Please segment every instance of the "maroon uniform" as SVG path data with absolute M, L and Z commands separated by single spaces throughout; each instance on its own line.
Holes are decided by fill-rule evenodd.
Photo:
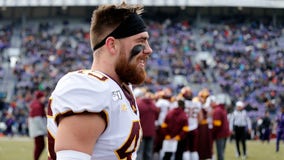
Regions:
M 198 144 L 199 146 L 198 137 L 198 129 L 194 129 L 196 130 L 189 131 L 187 138 L 187 142 L 188 148 L 187 148 L 190 152 L 194 152 L 198 150 Z
M 187 143 L 186 150 L 189 151 L 189 156 L 191 160 L 197 160 L 199 159 L 197 149 L 198 151 L 198 144 L 199 146 L 198 137 L 198 123 L 199 115 L 201 111 L 201 103 L 195 99 L 196 100 L 190 101 L 186 101 L 186 107 L 188 115 L 189 131 L 188 135 L 187 136 Z
M 203 117 L 199 124 L 198 129 L 198 139 L 199 143 L 198 150 L 199 158 L 202 159 L 210 159 L 212 158 L 213 150 L 213 144 L 212 129 L 209 128 L 210 123 L 209 125 L 207 118 L 208 118 L 208 113 L 203 107 L 201 113 L 202 113 L 202 117 Z
M 224 156 L 226 144 L 226 138 L 230 136 L 229 123 L 227 117 L 227 113 L 224 107 L 224 104 L 218 104 L 220 105 L 215 104 L 211 107 L 213 107 L 213 138 L 215 141 L 216 145 L 217 159 L 220 160 L 224 160 Z
M 225 110 L 223 105 L 219 105 L 214 108 L 213 115 L 213 139 L 217 139 L 229 137 L 230 136 L 229 123 L 227 118 L 227 114 L 226 110 Z
M 29 114 L 28 122 L 29 126 L 29 134 L 34 140 L 34 160 L 38 160 L 40 156 L 43 151 L 45 146 L 45 142 L 44 138 L 47 133 L 46 124 L 46 118 L 45 107 L 44 103 L 46 98 L 45 97 L 44 93 L 40 91 L 36 91 L 38 92 L 35 92 L 35 97 L 32 101 L 29 107 L 30 107 Z
M 144 98 L 137 99 L 137 103 L 140 114 L 140 121 L 143 133 L 143 136 L 142 141 L 138 150 L 138 155 L 137 159 L 139 160 L 146 159 L 152 159 L 154 142 L 155 132 L 156 134 L 155 121 L 157 119 L 159 115 L 159 110 L 156 106 L 153 99 L 149 98 L 145 96 Z
M 185 136 L 188 132 L 188 119 L 186 114 L 183 109 L 178 107 L 179 108 L 175 108 L 168 113 L 163 124 L 162 123 L 162 128 L 164 135 L 168 135 L 172 138 L 179 136 L 181 140 L 182 139 L 186 137 Z
M 164 133 L 165 137 L 165 139 L 173 139 L 178 140 L 178 144 L 177 149 L 175 153 L 175 160 L 182 160 L 183 152 L 184 152 L 186 143 L 185 138 L 188 133 L 189 130 L 188 125 L 188 120 L 186 112 L 184 110 L 184 101 L 178 101 L 178 107 L 171 110 L 170 110 L 166 116 L 165 120 L 161 127 L 162 127 L 162 132 Z M 172 153 L 170 152 L 166 152 L 163 158 L 163 160 L 170 160 Z
M 45 108 L 44 104 L 41 103 L 39 99 L 35 99 L 31 102 L 30 107 L 29 117 L 35 117 L 37 116 L 46 117 Z
M 139 109 L 140 115 L 140 121 L 143 132 L 143 137 L 154 137 L 155 135 L 155 122 L 157 119 L 159 115 L 159 110 L 156 106 L 154 102 L 151 98 L 140 98 L 142 99 L 137 99 L 137 104 Z

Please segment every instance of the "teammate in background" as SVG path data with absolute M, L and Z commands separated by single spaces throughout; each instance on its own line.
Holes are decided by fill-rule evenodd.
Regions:
M 192 100 L 193 96 L 193 93 L 190 87 L 188 86 L 184 86 L 186 87 L 183 87 L 180 91 L 179 95 L 177 96 L 183 98 L 188 101 Z
M 93 12 L 90 31 L 90 40 L 93 51 L 93 62 L 90 70 L 85 70 L 75 71 L 67 74 L 60 79 L 55 89 L 51 95 L 48 113 L 48 127 L 49 159 L 66 160 L 74 160 L 107 159 L 111 160 L 118 159 L 136 159 L 137 155 L 137 151 L 142 135 L 140 124 L 139 112 L 133 94 L 131 85 L 141 84 L 145 79 L 146 75 L 145 68 L 146 62 L 152 50 L 148 43 L 149 35 L 146 30 L 146 26 L 140 15 L 143 11 L 143 5 L 129 5 L 124 2 L 119 5 L 104 5 L 100 6 Z
M 243 154 L 243 158 L 246 158 L 247 156 L 246 140 L 247 132 L 250 133 L 251 131 L 252 126 L 251 125 L 251 121 L 247 114 L 247 113 L 244 109 L 245 105 L 242 101 L 238 101 L 235 106 L 236 106 L 236 108 L 232 115 L 230 119 L 230 126 L 231 134 L 232 132 L 235 136 L 235 140 L 236 146 L 237 151 L 236 156 L 239 157 L 242 155 L 240 149 L 240 143 L 242 144 Z
M 193 101 L 192 98 L 193 94 L 191 88 L 187 86 L 186 86 L 182 88 L 179 95 L 178 94 L 178 99 L 181 98 L 183 98 L 185 102 L 185 110 L 188 116 L 189 131 L 186 137 L 187 143 L 186 141 L 186 146 L 183 159 L 186 160 L 199 160 L 199 156 L 197 151 L 199 143 L 198 145 L 198 120 L 201 109 L 201 103 L 195 98 Z
M 198 149 L 199 142 L 198 135 L 198 124 L 200 117 L 201 107 L 201 103 L 195 99 L 194 99 L 188 104 L 185 105 L 188 106 L 188 118 L 189 128 L 189 132 L 187 135 L 187 149 L 189 152 L 189 159 L 192 160 L 199 160 Z
M 34 97 L 30 104 L 29 111 L 28 126 L 29 130 L 29 134 L 34 140 L 34 145 L 33 158 L 34 160 L 38 160 L 43 151 L 45 147 L 45 136 L 47 135 L 46 122 L 46 116 L 45 107 L 46 97 L 43 91 L 36 91 L 34 95 Z
M 213 126 L 212 133 L 214 142 L 215 140 L 217 155 L 217 160 L 224 160 L 225 157 L 224 157 L 226 145 L 226 141 L 229 136 L 230 136 L 229 123 L 227 116 L 227 112 L 225 108 L 225 103 L 217 100 L 215 96 L 211 96 L 207 98 L 210 99 L 210 106 L 212 107 L 213 111 L 213 116 L 212 114 L 213 120 Z
M 206 104 L 207 99 L 210 95 L 209 90 L 205 88 L 198 92 L 198 97 L 196 97 L 201 104 L 201 108 L 202 108 L 199 115 L 198 134 L 198 144 L 199 142 L 198 148 L 198 152 L 200 160 L 208 159 L 212 159 L 213 153 L 213 146 L 212 127 L 213 127 L 212 122 L 212 109 L 208 102 Z
M 144 91 L 147 93 L 142 94 L 140 98 L 137 98 L 137 105 L 139 109 L 140 115 L 141 126 L 143 131 L 143 136 L 141 144 L 138 150 L 138 155 L 137 160 L 152 160 L 155 134 L 156 134 L 155 122 L 158 118 L 159 114 L 159 109 L 156 107 L 155 102 L 153 98 L 154 94 L 149 91 Z
M 284 137 L 283 139 L 284 133 L 284 104 L 282 104 L 281 109 L 281 113 L 277 119 L 276 122 L 277 122 L 276 141 L 276 152 L 279 152 L 279 145 L 281 138 L 284 142 Z
M 172 93 L 170 89 L 166 88 L 161 91 L 157 92 L 158 100 L 157 98 L 156 105 L 159 109 L 159 113 L 158 120 L 156 120 L 156 134 L 154 146 L 154 153 L 158 154 L 158 158 L 160 156 L 160 152 L 162 147 L 163 139 L 163 137 L 158 135 L 161 135 L 161 126 L 165 119 L 166 115 L 170 109 L 172 105 L 171 100 Z
M 169 140 L 172 139 L 178 141 L 177 148 L 174 158 L 176 160 L 182 160 L 183 156 L 183 151 L 184 153 L 186 143 L 185 139 L 187 134 L 188 134 L 188 119 L 186 114 L 184 110 L 185 108 L 185 104 L 183 100 L 178 100 L 177 103 L 178 106 L 168 112 L 164 121 L 161 127 L 162 128 L 162 132 L 165 140 Z M 164 160 L 171 160 L 171 159 L 173 152 L 165 152 L 163 159 Z

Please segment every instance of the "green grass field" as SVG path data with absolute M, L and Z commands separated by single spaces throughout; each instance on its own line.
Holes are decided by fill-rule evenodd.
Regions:
M 20 138 L 14 137 L 16 138 L 0 138 L 0 160 L 32 160 L 33 148 L 33 143 L 32 139 L 28 138 Z M 259 141 L 249 141 L 247 142 L 248 152 L 248 160 L 284 160 L 284 146 L 283 141 L 280 146 L 280 150 L 277 154 L 275 151 L 275 140 L 272 140 L 269 144 L 265 143 L 263 144 Z M 234 143 L 235 142 L 229 143 L 228 141 L 225 155 L 225 159 L 228 160 L 237 160 L 237 158 L 235 158 Z M 40 160 L 47 160 L 47 156 L 46 149 L 42 155 Z

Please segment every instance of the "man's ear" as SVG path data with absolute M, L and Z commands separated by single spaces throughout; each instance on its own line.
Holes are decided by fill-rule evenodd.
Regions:
M 112 54 L 116 53 L 116 52 L 118 48 L 117 49 L 116 39 L 113 37 L 109 37 L 107 38 L 105 43 L 107 48 L 110 52 Z

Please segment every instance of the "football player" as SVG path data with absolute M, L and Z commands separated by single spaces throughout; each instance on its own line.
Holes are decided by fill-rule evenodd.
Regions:
M 132 160 L 136 159 L 136 150 L 138 149 L 142 134 L 139 119 L 139 114 L 132 90 L 131 84 L 139 84 L 143 82 L 146 76 L 145 67 L 148 56 L 153 52 L 148 42 L 149 36 L 144 22 L 140 15 L 143 11 L 143 5 L 129 5 L 124 2 L 122 4 L 116 5 L 104 5 L 100 6 L 93 12 L 90 30 L 90 39 L 93 52 L 93 63 L 90 70 L 85 70 L 75 71 L 67 74 L 60 79 L 50 98 L 48 114 L 48 147 L 49 151 L 48 155 L 50 160 L 88 160 L 92 159 L 105 160 L 123 159 Z

